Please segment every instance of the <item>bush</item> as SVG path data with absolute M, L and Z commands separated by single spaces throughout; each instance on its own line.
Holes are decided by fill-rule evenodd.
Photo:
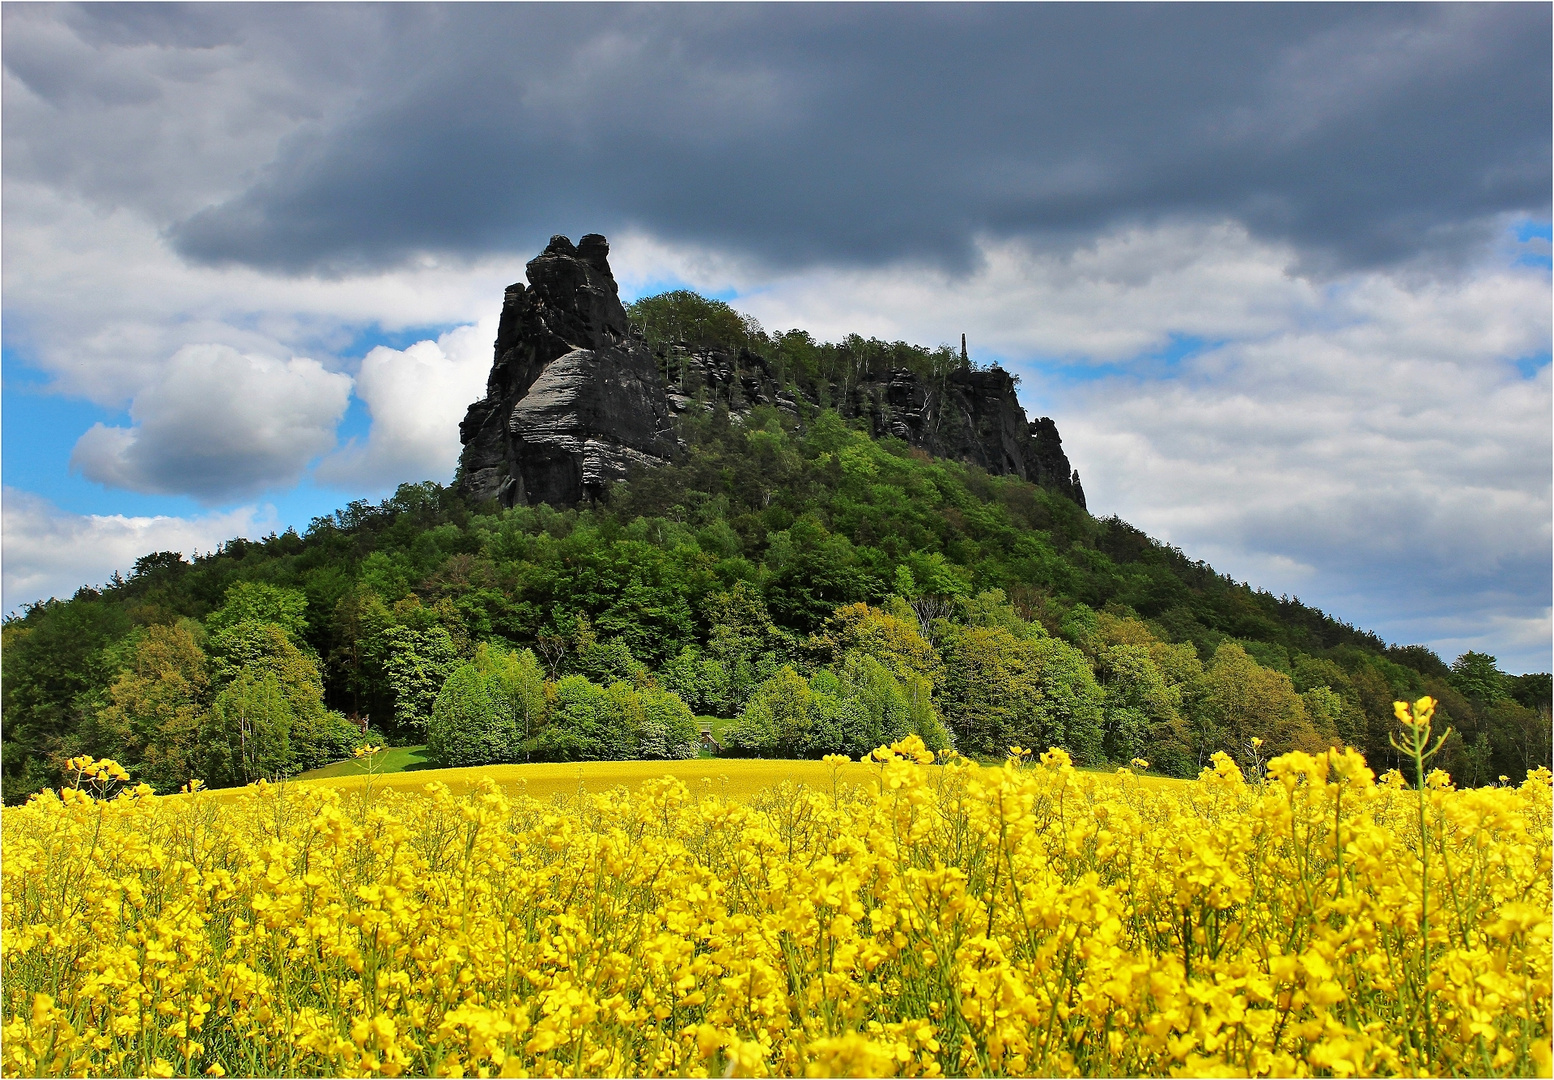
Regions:
M 534 741 L 532 757 L 543 760 L 624 760 L 634 757 L 637 741 L 623 695 L 614 695 L 580 675 L 568 675 L 555 684 L 555 701 L 549 722 Z
M 730 751 L 756 756 L 799 756 L 811 719 L 813 694 L 807 681 L 790 666 L 785 667 L 755 691 L 741 716 L 724 730 L 724 744 Z
M 523 760 L 530 754 L 530 742 L 543 730 L 548 711 L 542 670 L 531 651 L 514 652 L 488 643 L 480 645 L 474 662 L 458 667 L 444 684 L 435 701 L 429 726 L 427 744 L 430 755 L 444 766 L 466 766 Z
M 641 712 L 641 724 L 638 739 L 638 756 L 643 758 L 666 759 L 688 759 L 698 755 L 699 731 L 695 715 L 687 704 L 677 694 L 657 688 L 648 688 L 638 693 Z
M 860 759 L 877 746 L 916 733 L 932 751 L 949 747 L 951 741 L 933 711 L 927 677 L 910 672 L 899 680 L 883 663 L 860 651 L 848 653 L 840 673 L 824 668 L 807 682 L 792 667 L 785 667 L 756 690 L 742 715 L 724 733 L 724 745 L 733 752 L 761 756 L 816 758 L 837 752 Z
M 357 748 L 373 740 L 344 716 L 332 709 L 297 715 L 293 723 L 290 740 L 295 766 L 301 772 L 350 757 Z
M 447 766 L 468 766 L 515 760 L 519 750 L 519 740 L 510 710 L 500 707 L 490 692 L 491 679 L 474 664 L 467 664 L 455 670 L 446 681 L 436 697 L 427 731 L 427 751 L 440 764 Z

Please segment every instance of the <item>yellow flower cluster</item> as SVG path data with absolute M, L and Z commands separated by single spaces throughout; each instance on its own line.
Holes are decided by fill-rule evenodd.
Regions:
M 131 778 L 119 763 L 110 759 L 96 759 L 84 755 L 68 759 L 65 763 L 65 773 L 73 778 L 73 784 L 61 791 L 61 800 L 91 803 L 117 793 L 137 798 L 149 797 L 154 793 L 150 785 L 142 783 L 132 788 L 125 787 Z
M 1540 768 L 1518 787 L 1456 791 L 1438 777 L 1421 791 L 1373 774 L 1354 752 L 1275 757 L 1255 784 L 1223 755 L 1193 783 L 1146 787 L 1127 769 L 1112 777 L 1077 772 L 1060 749 L 990 768 L 931 754 L 911 739 L 872 756 L 870 783 L 819 790 L 784 782 L 742 802 L 671 779 L 549 802 L 507 796 L 492 782 L 461 798 L 435 782 L 422 795 L 260 783 L 230 803 L 198 791 L 174 797 L 39 798 L 3 813 L 3 1070 L 6 1075 L 1082 1075 L 1549 1074 L 1551 773 Z

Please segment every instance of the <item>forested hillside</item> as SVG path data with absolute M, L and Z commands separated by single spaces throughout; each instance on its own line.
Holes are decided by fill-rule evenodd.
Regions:
M 77 752 L 114 758 L 163 791 L 196 776 L 216 785 L 286 774 L 347 753 L 366 738 L 430 744 L 446 763 L 694 754 L 696 714 L 727 718 L 724 752 L 792 756 L 861 752 L 910 732 L 970 755 L 1002 756 L 1009 746 L 1065 746 L 1079 763 L 1100 766 L 1144 758 L 1153 770 L 1187 776 L 1223 748 L 1251 767 L 1282 750 L 1351 743 L 1380 771 L 1401 764 L 1388 743 L 1394 699 L 1433 695 L 1454 732 L 1440 759 L 1460 784 L 1486 784 L 1550 761 L 1548 675 L 1504 676 L 1491 657 L 1469 653 L 1449 666 L 1424 647 L 1395 648 L 1302 604 L 1238 584 L 1116 519 L 1094 519 L 1068 497 L 863 434 L 829 412 L 802 427 L 775 409 L 758 409 L 737 423 L 723 410 L 681 418 L 682 460 L 617 484 L 606 504 L 583 510 L 470 505 L 449 486 L 410 484 L 379 506 L 359 502 L 308 527 L 188 560 L 168 551 L 140 559 L 128 579 L 28 608 L 3 626 L 4 792 L 7 802 L 58 781 L 61 762 Z

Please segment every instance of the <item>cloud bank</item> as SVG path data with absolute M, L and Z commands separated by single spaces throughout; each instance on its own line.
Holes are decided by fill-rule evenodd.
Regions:
M 88 515 L 67 513 L 40 496 L 6 487 L 3 496 L 3 513 L 0 517 L 0 538 L 4 551 L 3 604 L 7 612 L 39 599 L 72 596 L 80 587 L 104 584 L 116 573 L 127 574 L 139 557 L 158 551 L 177 551 L 186 557 L 215 550 L 222 543 L 237 536 L 255 539 L 281 528 L 270 513 L 252 506 L 195 518 L 164 516 Z
M 1540 5 L 1314 6 L 948 6 L 700 7 L 372 6 L 264 10 L 80 8 L 63 12 L 12 5 L 5 22 L 7 174 L 63 184 L 94 203 L 137 206 L 169 228 L 181 254 L 201 261 L 340 273 L 404 263 L 425 252 L 466 255 L 531 248 L 556 229 L 641 229 L 681 242 L 714 243 L 778 265 L 925 259 L 958 266 L 975 234 L 1040 236 L 1068 243 L 1127 221 L 1233 216 L 1261 237 L 1290 241 L 1317 262 L 1365 266 L 1463 250 L 1497 214 L 1549 205 L 1548 7 Z
M 175 352 L 158 380 L 136 395 L 129 409 L 134 426 L 127 428 L 96 424 L 77 441 L 70 463 L 92 480 L 111 487 L 158 494 L 190 494 L 208 501 L 222 501 L 298 480 L 307 464 L 335 444 L 334 432 L 347 407 L 352 382 L 348 376 L 327 371 L 315 360 L 294 357 L 285 362 L 241 353 L 224 345 L 188 345 Z

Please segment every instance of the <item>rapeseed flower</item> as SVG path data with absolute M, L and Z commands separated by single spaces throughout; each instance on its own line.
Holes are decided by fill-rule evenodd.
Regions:
M 438 782 L 418 793 L 259 783 L 223 803 L 193 783 L 178 797 L 137 792 L 110 762 L 74 761 L 75 785 L 4 811 L 0 1073 L 22 1075 L 1047 1075 L 1548 1074 L 1551 1006 L 1550 770 L 1536 769 L 1520 785 L 1457 791 L 1439 773 L 1414 786 L 1394 771 L 1378 779 L 1354 751 L 1276 756 L 1253 783 L 1223 754 L 1194 781 L 1155 786 L 1076 770 L 1066 752 L 1014 749 L 1003 767 L 982 767 L 906 740 L 870 754 L 875 779 L 852 786 L 832 764 L 829 791 L 784 782 L 742 802 L 668 777 L 625 790 L 539 801 L 482 782 L 460 797 Z M 1434 704 L 1426 699 L 1399 708 L 1405 729 L 1427 734 Z

